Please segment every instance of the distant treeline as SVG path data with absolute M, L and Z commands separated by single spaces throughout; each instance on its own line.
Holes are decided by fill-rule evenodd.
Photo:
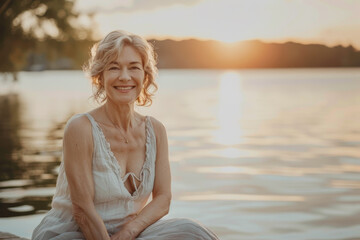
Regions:
M 256 40 L 245 41 L 236 43 L 224 43 L 216 41 L 204 41 L 192 39 L 183 41 L 167 40 L 148 40 L 154 45 L 158 58 L 158 68 L 204 68 L 225 69 L 230 68 L 234 69 L 239 68 L 286 68 L 309 67 L 360 67 L 360 52 L 351 46 L 345 47 L 341 46 L 329 47 L 319 44 L 311 44 L 307 45 L 293 42 L 282 43 L 266 43 Z M 62 42 L 52 41 L 50 42 L 39 42 L 36 47 L 28 56 L 24 69 L 25 70 L 66 69 L 80 69 L 89 56 L 89 50 L 94 41 L 84 41 Z
M 162 68 L 260 68 L 285 68 L 308 67 L 360 67 L 360 51 L 358 51 L 351 46 L 345 47 L 341 46 L 329 47 L 319 44 L 311 44 L 307 45 L 292 42 L 282 43 L 266 43 L 256 40 L 245 41 L 236 43 L 224 43 L 216 41 L 201 41 L 192 39 L 182 41 L 166 40 L 160 41 L 154 40 L 150 40 L 153 44 L 159 57 L 159 67 Z

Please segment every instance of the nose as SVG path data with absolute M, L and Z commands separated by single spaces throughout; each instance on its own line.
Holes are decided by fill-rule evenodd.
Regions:
M 127 81 L 131 80 L 131 78 L 127 69 L 123 69 L 120 73 L 118 77 L 119 80 L 122 81 Z

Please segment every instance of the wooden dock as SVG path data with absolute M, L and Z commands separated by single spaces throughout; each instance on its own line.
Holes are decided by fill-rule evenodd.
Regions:
M 18 236 L 14 235 L 10 233 L 4 232 L 0 232 L 0 240 L 30 240 L 26 238 L 22 238 Z

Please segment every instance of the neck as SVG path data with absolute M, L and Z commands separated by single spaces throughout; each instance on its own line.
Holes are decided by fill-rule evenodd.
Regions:
M 134 104 L 117 105 L 113 103 L 108 101 L 103 105 L 103 109 L 107 118 L 108 118 L 115 127 L 123 129 L 125 132 L 133 126 L 135 126 L 135 121 L 136 121 L 135 117 Z

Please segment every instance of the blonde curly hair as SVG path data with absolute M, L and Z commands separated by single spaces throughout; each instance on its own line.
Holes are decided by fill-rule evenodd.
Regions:
M 107 98 L 106 95 L 103 82 L 103 72 L 109 63 L 118 57 L 124 45 L 128 45 L 133 47 L 138 51 L 141 56 L 145 75 L 143 87 L 136 101 L 137 105 L 142 106 L 151 105 L 154 93 L 158 88 L 155 80 L 158 70 L 156 66 L 156 55 L 153 47 L 147 40 L 140 36 L 126 32 L 126 31 L 117 30 L 111 32 L 103 39 L 92 47 L 91 52 L 91 57 L 86 65 L 84 65 L 84 70 L 91 79 L 94 90 L 93 96 L 99 103 L 105 102 Z

